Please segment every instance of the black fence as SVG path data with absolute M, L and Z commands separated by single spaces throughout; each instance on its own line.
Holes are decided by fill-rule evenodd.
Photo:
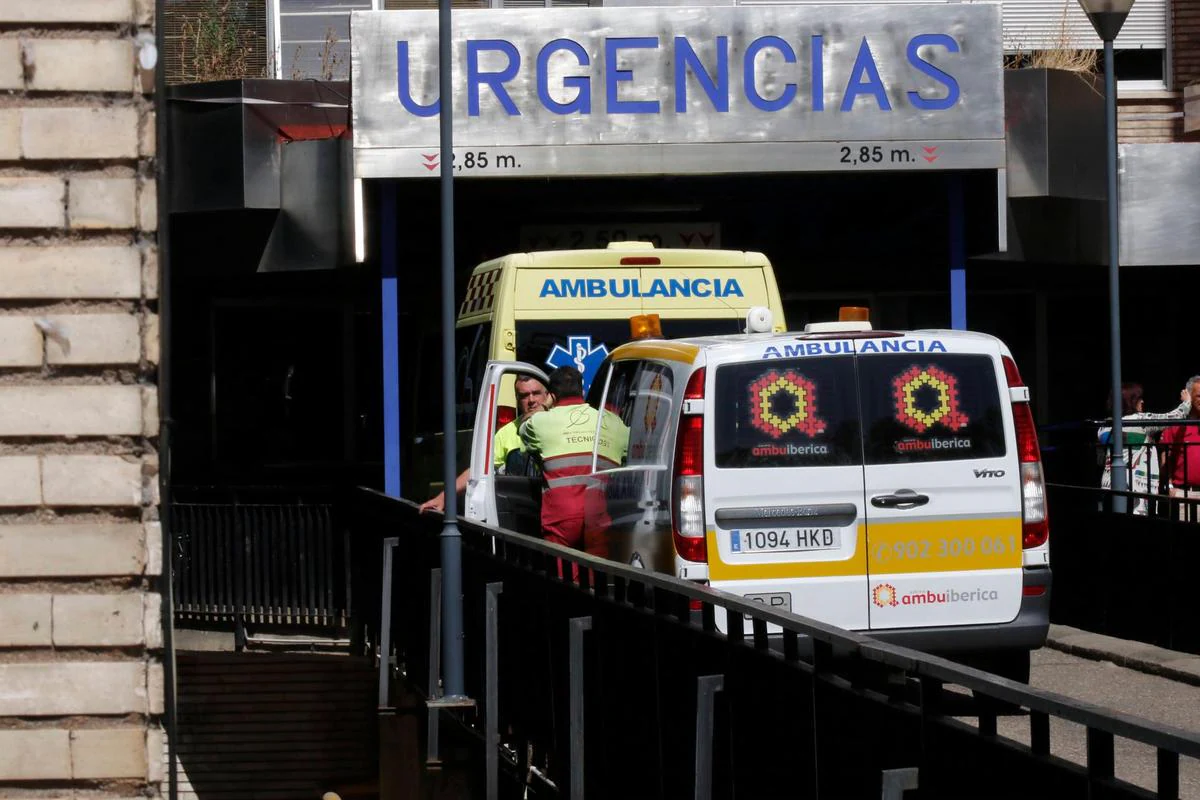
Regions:
M 239 626 L 247 624 L 295 628 L 345 629 L 350 625 L 352 577 L 349 531 L 339 518 L 340 508 L 333 495 L 270 501 L 259 495 L 249 499 L 201 500 L 171 504 L 173 588 L 176 624 L 203 623 Z
M 1111 512 L 1112 491 L 1097 488 L 1049 484 L 1047 498 L 1050 517 L 1051 565 L 1054 572 L 1054 598 L 1051 611 L 1053 621 L 1094 632 L 1144 642 L 1174 650 L 1200 654 L 1200 626 L 1196 622 L 1194 565 L 1200 561 L 1200 525 L 1181 518 L 1195 518 L 1198 500 L 1170 500 L 1152 497 L 1149 515 Z M 1126 493 L 1130 510 L 1139 495 Z
M 864 798 L 1175 798 L 1178 794 L 1180 757 L 1200 758 L 1200 736 L 1113 714 L 949 662 L 748 602 L 701 586 L 618 564 L 514 533 L 463 522 L 466 688 L 478 709 L 431 711 L 428 748 L 436 750 L 438 723 L 473 732 L 479 743 L 478 797 L 520 797 L 530 761 L 565 798 L 706 798 L 713 797 Z M 413 504 L 363 491 L 354 502 L 354 526 L 365 534 L 386 534 L 381 669 L 381 707 L 389 706 L 389 663 L 414 688 L 438 696 L 439 517 L 420 517 Z M 1114 777 L 1114 743 L 1136 741 L 1157 751 L 1155 787 L 1134 787 Z M 1086 767 L 1060 759 L 1063 720 L 1086 729 Z M 998 714 L 1019 710 L 1028 745 L 997 736 Z M 727 637 L 716 624 L 726 614 L 751 619 L 752 633 L 735 624 Z
M 1200 473 L 1200 467 L 1193 463 L 1200 452 L 1200 442 L 1181 440 L 1200 425 L 1200 420 L 1182 419 L 1125 419 L 1126 436 L 1123 449 L 1125 463 L 1126 513 L 1144 516 L 1172 516 L 1194 523 L 1200 522 Z M 1086 420 L 1044 427 L 1040 431 L 1043 463 L 1048 482 L 1063 485 L 1109 489 L 1111 482 L 1111 446 L 1106 439 L 1110 420 Z M 1111 509 L 1111 495 L 1102 500 Z

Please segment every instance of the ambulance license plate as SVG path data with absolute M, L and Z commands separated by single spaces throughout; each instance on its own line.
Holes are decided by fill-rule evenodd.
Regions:
M 735 529 L 731 531 L 731 552 L 738 553 L 777 552 L 804 552 L 837 549 L 841 546 L 841 528 L 814 527 L 812 528 L 789 528 L 776 530 L 764 529 L 743 530 Z
M 791 611 L 791 595 L 788 591 L 779 593 L 758 593 L 744 595 L 745 599 L 754 602 L 760 603 L 775 610 Z

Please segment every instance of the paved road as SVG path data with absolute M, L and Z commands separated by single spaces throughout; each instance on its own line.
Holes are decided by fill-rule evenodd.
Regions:
M 1179 682 L 1116 665 L 1110 662 L 1089 660 L 1047 648 L 1033 654 L 1031 681 L 1033 686 L 1101 706 L 1191 731 L 1200 732 L 1200 687 Z M 1156 784 L 1156 756 L 1153 749 L 1118 739 L 1116 749 L 1116 773 L 1118 778 L 1152 790 Z M 1051 753 L 1081 764 L 1085 763 L 1085 729 L 1072 723 L 1051 719 Z M 1200 799 L 1200 761 L 1184 758 L 1180 764 L 1180 797 Z M 997 733 L 1028 744 L 1029 723 L 1027 717 L 1006 717 L 999 720 Z

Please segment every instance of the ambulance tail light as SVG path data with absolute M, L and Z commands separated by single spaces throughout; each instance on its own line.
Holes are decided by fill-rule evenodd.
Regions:
M 673 537 L 675 548 L 680 557 L 688 561 L 707 563 L 707 550 L 703 496 L 703 426 L 704 418 L 702 413 L 681 413 L 674 464 Z M 705 372 L 703 368 L 694 372 L 685 389 L 685 400 L 702 400 Z
M 1028 400 L 1013 401 L 1013 416 L 1015 425 L 1023 507 L 1023 546 L 1028 549 L 1038 547 L 1046 543 L 1049 532 L 1045 483 L 1035 425 Z M 1024 388 L 1024 384 L 1013 358 L 1004 355 L 1003 364 L 1009 389 Z
M 514 407 L 502 405 L 498 407 L 497 411 L 496 426 L 496 430 L 498 430 L 516 419 L 516 411 Z
M 706 372 L 705 368 L 700 368 L 691 375 L 685 389 L 684 400 L 704 400 L 704 387 Z

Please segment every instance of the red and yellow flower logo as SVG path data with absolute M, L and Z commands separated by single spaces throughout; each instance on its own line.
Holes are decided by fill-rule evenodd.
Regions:
M 896 589 L 892 584 L 885 583 L 876 586 L 872 593 L 872 598 L 874 603 L 881 608 L 892 606 L 897 606 L 899 603 Z
M 893 390 L 897 420 L 918 433 L 922 433 L 935 424 L 940 424 L 951 430 L 961 429 L 968 424 L 969 418 L 959 408 L 957 378 L 945 371 L 933 365 L 922 367 L 914 365 L 893 379 Z M 916 403 L 916 393 L 926 386 L 934 391 L 935 405 L 927 410 Z
M 772 369 L 760 377 L 749 386 L 749 396 L 751 412 L 751 424 L 760 431 L 776 439 L 794 430 L 811 437 L 825 430 L 826 422 L 817 415 L 815 383 L 805 377 L 791 370 L 781 373 Z

